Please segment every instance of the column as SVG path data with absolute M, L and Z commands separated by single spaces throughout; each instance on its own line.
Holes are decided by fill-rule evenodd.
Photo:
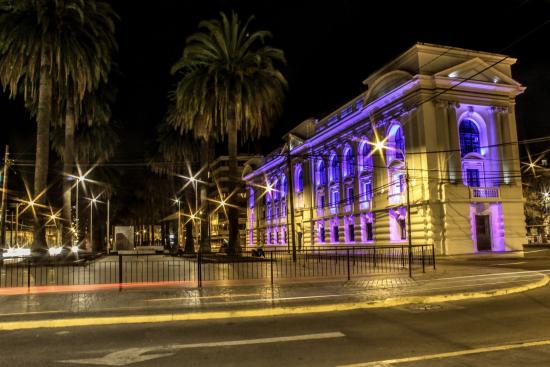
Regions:
M 459 143 L 458 124 L 456 113 L 456 108 L 459 107 L 459 104 L 455 102 L 449 102 L 447 108 L 447 117 L 448 121 L 450 149 L 449 156 L 449 180 L 453 183 L 460 183 L 462 179 L 460 147 Z

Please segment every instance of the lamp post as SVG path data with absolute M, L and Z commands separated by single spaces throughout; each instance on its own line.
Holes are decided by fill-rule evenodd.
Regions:
M 102 202 L 97 199 L 102 195 L 100 194 L 94 197 L 92 193 L 92 197 L 87 200 L 90 200 L 90 222 L 89 241 L 91 249 L 93 249 L 93 208 L 98 202 L 100 203 Z
M 93 206 L 96 202 L 96 199 L 94 198 L 91 199 L 90 208 L 90 235 L 89 237 L 90 239 L 89 244 L 90 242 L 90 247 L 93 248 Z
M 407 227 L 408 249 L 409 277 L 413 278 L 412 277 L 412 243 L 411 226 L 410 203 L 410 192 L 409 185 L 410 181 L 408 168 L 406 160 L 404 153 L 403 155 L 405 172 L 406 185 L 407 215 Z
M 196 220 L 201 221 L 199 206 L 198 193 L 198 184 L 207 184 L 207 182 L 201 180 L 197 178 L 197 177 L 201 171 L 198 172 L 193 175 L 190 169 L 190 176 L 179 175 L 177 176 L 187 180 L 191 184 L 193 185 L 195 196 L 195 213 L 191 219 L 193 222 L 193 226 L 197 231 L 199 240 L 202 235 L 200 225 L 197 229 L 196 224 Z M 187 186 L 185 184 L 184 188 Z
M 178 207 L 178 218 L 177 237 L 177 246 L 180 247 L 181 243 L 180 239 L 181 221 L 181 217 L 180 206 L 181 202 L 179 198 L 176 197 L 174 200 Z
M 106 232 L 107 236 L 106 237 L 106 244 L 107 248 L 106 249 L 108 255 L 110 252 L 110 199 L 107 199 L 107 211 L 106 228 Z

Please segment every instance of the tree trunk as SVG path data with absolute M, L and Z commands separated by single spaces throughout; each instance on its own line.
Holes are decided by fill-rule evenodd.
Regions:
M 234 192 L 236 198 L 240 190 L 241 179 L 238 172 L 237 151 L 238 147 L 237 138 L 237 129 L 235 121 L 233 120 L 229 122 L 228 137 L 229 168 L 230 184 L 230 192 Z M 229 245 L 228 252 L 231 254 L 237 254 L 241 252 L 240 238 L 239 233 L 239 209 L 233 206 L 229 206 L 227 211 L 228 213 L 228 226 L 229 232 L 228 247 Z
M 46 197 L 47 182 L 49 158 L 49 135 L 51 114 L 52 94 L 52 84 L 48 69 L 43 62 L 41 66 L 41 72 L 38 101 L 37 122 L 37 139 L 35 163 L 34 186 L 34 194 L 33 199 L 36 204 L 40 205 L 44 205 Z M 41 209 L 39 205 L 33 208 L 34 218 L 34 222 L 33 226 L 34 232 L 34 238 L 32 246 L 32 252 L 38 252 L 44 251 L 47 247 L 45 235 L 45 223 L 44 218 L 40 213 Z
M 74 107 L 69 97 L 65 119 L 65 131 L 63 157 L 64 164 L 63 167 L 63 216 L 63 247 L 70 247 L 72 244 L 73 235 L 71 231 L 72 223 L 72 183 L 74 182 L 79 183 L 73 178 L 74 152 L 75 117 L 74 111 Z

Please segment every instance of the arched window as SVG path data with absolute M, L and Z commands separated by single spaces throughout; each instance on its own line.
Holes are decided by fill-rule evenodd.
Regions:
M 287 189 L 287 182 L 286 175 L 282 175 L 281 180 L 282 181 L 281 186 L 281 197 L 286 197 Z
M 394 141 L 395 155 L 396 159 L 401 160 L 403 160 L 403 156 L 405 149 L 405 140 L 403 134 L 402 128 L 400 126 L 396 131 L 394 137 Z
M 254 196 L 254 190 L 255 189 L 251 188 L 249 190 L 249 199 L 248 197 L 249 202 L 249 206 L 250 208 L 254 208 L 255 199 Z
M 387 158 L 389 163 L 393 160 L 400 160 L 400 161 L 404 160 L 405 146 L 405 141 L 402 128 L 399 124 L 394 124 L 390 129 L 388 135 L 388 143 Z
M 344 176 L 347 177 L 353 177 L 354 175 L 355 161 L 355 157 L 354 157 L 352 148 L 348 146 L 344 150 Z
M 278 200 L 280 196 L 281 190 L 281 184 L 280 180 L 275 178 L 274 181 L 275 181 L 274 188 L 273 196 L 275 200 Z
M 302 167 L 301 165 L 297 165 L 295 169 L 295 191 L 299 193 L 303 192 L 303 174 Z
M 330 181 L 333 182 L 338 182 L 340 178 L 340 166 L 336 154 L 333 154 L 330 159 Z
M 317 165 L 317 178 L 316 176 L 317 181 L 317 185 L 326 185 L 326 171 L 325 164 L 323 160 L 320 160 Z
M 480 153 L 480 133 L 476 123 L 470 119 L 465 119 L 460 122 L 459 131 L 460 144 L 461 158 L 470 153 Z
M 373 166 L 372 161 L 371 150 L 371 146 L 372 145 L 367 142 L 362 143 L 361 152 L 361 158 L 362 170 L 367 171 L 372 171 Z

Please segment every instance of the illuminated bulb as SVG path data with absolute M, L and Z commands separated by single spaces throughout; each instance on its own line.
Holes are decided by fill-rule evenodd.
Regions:
M 377 141 L 375 144 L 375 149 L 380 150 L 382 150 L 385 146 L 383 141 Z
M 75 245 L 71 247 L 71 252 L 74 253 L 78 253 L 79 249 L 80 248 L 76 245 Z
M 60 255 L 59 254 L 61 253 L 62 249 L 61 247 L 51 247 L 47 249 L 50 256 Z

